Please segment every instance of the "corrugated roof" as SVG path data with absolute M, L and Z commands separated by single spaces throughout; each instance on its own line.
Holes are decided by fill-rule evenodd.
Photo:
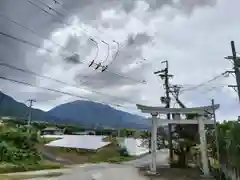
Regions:
M 96 150 L 107 145 L 111 143 L 112 142 L 105 142 L 104 143 L 103 138 L 107 137 L 105 136 L 100 136 L 82 135 L 71 135 L 67 136 L 63 136 L 63 139 L 58 139 L 60 140 L 53 141 L 45 145 L 47 146 L 60 147 L 71 148 L 75 148 L 92 150 Z

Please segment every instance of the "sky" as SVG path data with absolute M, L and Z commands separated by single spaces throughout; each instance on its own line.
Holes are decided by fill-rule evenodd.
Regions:
M 161 61 L 168 60 L 169 64 L 169 72 L 174 76 L 169 80 L 172 85 L 177 84 L 183 87 L 179 97 L 187 107 L 210 105 L 213 98 L 220 107 L 217 111 L 217 118 L 220 122 L 225 119 L 234 120 L 238 117 L 239 102 L 237 94 L 233 89 L 229 88 L 228 84 L 236 84 L 234 76 L 222 76 L 198 88 L 186 90 L 209 80 L 228 70 L 232 70 L 232 62 L 223 58 L 231 54 L 230 40 L 235 40 L 236 48 L 240 53 L 240 33 L 239 12 L 240 1 L 236 0 L 121 0 L 59 0 L 55 2 L 51 0 L 0 0 L 0 77 L 5 77 L 43 87 L 69 93 L 64 94 L 27 86 L 0 79 L 0 90 L 21 102 L 25 102 L 31 98 L 36 100 L 33 107 L 48 110 L 60 104 L 81 99 L 89 100 L 111 105 L 119 109 L 133 113 L 139 114 L 135 104 L 141 104 L 155 106 L 163 106 L 160 101 L 160 97 L 164 95 L 163 80 L 152 73 L 166 67 Z M 65 82 L 64 84 L 51 80 L 34 76 L 2 66 L 1 63 L 5 63 Z M 108 67 L 106 71 L 95 70 L 95 65 L 88 67 L 92 60 Z M 23 42 L 7 37 L 6 34 L 25 40 Z M 173 97 L 172 106 L 177 107 Z M 26 41 L 32 43 L 32 45 L 26 44 Z

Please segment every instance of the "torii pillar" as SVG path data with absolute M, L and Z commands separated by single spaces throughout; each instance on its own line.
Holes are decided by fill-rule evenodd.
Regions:
M 208 120 L 203 116 L 206 112 L 213 113 L 213 109 L 214 110 L 219 108 L 219 104 L 218 104 L 213 107 L 214 106 L 208 106 L 189 108 L 173 108 L 157 107 L 153 107 L 141 105 L 137 104 L 138 109 L 140 109 L 143 113 L 147 113 L 151 114 L 152 118 L 150 118 L 152 122 L 151 141 L 151 148 L 152 162 L 150 166 L 150 169 L 151 173 L 156 173 L 156 163 L 157 141 L 157 128 L 162 125 L 173 124 L 198 124 L 199 129 L 200 141 L 201 158 L 202 164 L 202 168 L 204 175 L 204 176 L 209 177 L 210 175 L 208 160 L 207 153 L 207 146 L 205 128 L 205 124 L 214 124 L 214 121 Z M 165 114 L 170 114 L 175 114 L 179 115 L 175 117 L 174 120 L 164 119 L 162 119 L 158 118 L 158 115 Z M 181 114 L 185 115 L 188 114 L 196 114 L 199 116 L 195 119 L 180 119 Z

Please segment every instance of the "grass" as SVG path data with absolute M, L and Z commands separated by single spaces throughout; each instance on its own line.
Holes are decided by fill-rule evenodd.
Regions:
M 58 177 L 64 174 L 65 173 L 55 172 L 53 173 L 52 173 L 44 175 L 10 175 L 12 176 L 8 175 L 0 175 L 0 179 L 3 180 L 18 180 L 29 179 L 41 177 L 41 178 L 45 178 Z
M 16 180 L 18 179 L 13 179 L 13 178 L 8 176 L 0 175 L 0 179 L 3 180 Z
M 35 165 L 17 164 L 6 163 L 2 162 L 0 165 L 0 174 L 9 173 L 18 172 L 33 171 L 37 170 L 52 169 L 58 169 L 63 167 L 59 164 L 47 162 L 42 162 L 36 165 L 35 163 Z
M 41 144 L 47 144 L 51 142 L 62 138 L 46 138 L 42 137 L 40 141 L 41 141 Z
M 4 162 L 0 162 L 0 174 L 16 172 L 34 171 L 37 170 L 54 169 L 58 169 L 63 167 L 62 165 L 43 160 L 44 161 L 39 162 L 38 164 L 34 164 L 30 165 L 31 164 L 25 164 L 23 161 L 22 164 L 17 163 L 19 164 Z M 43 144 L 48 143 L 52 141 L 59 139 L 57 138 L 42 138 L 40 142 L 42 142 L 39 144 Z
M 121 156 L 119 152 L 119 148 L 116 143 L 113 143 L 99 150 L 95 153 L 90 155 L 89 158 L 89 162 L 95 163 L 100 162 L 118 163 L 123 162 L 121 161 L 126 161 L 135 159 L 137 157 L 129 156 Z
M 116 143 L 117 142 L 117 138 L 115 137 L 111 137 L 110 136 L 103 138 L 104 143 L 105 142 L 109 142 Z

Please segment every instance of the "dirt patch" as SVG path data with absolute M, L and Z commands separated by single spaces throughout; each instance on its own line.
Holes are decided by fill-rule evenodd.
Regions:
M 158 175 L 147 175 L 146 172 L 146 168 L 142 168 L 140 169 L 140 173 L 144 175 L 149 177 L 149 180 L 195 180 L 200 179 L 200 176 L 201 174 L 198 169 L 193 168 L 181 169 L 177 168 L 173 168 L 161 167 L 162 168 L 158 168 L 157 171 L 160 174 Z
M 122 156 L 119 151 L 119 147 L 114 143 L 112 143 L 96 151 L 85 150 L 79 149 L 59 148 L 59 147 L 39 146 L 38 147 L 39 152 L 46 153 L 57 158 L 65 160 L 71 162 L 71 164 L 95 163 L 104 162 L 115 163 L 119 163 L 125 161 L 133 160 L 137 158 L 136 157 L 128 156 Z

